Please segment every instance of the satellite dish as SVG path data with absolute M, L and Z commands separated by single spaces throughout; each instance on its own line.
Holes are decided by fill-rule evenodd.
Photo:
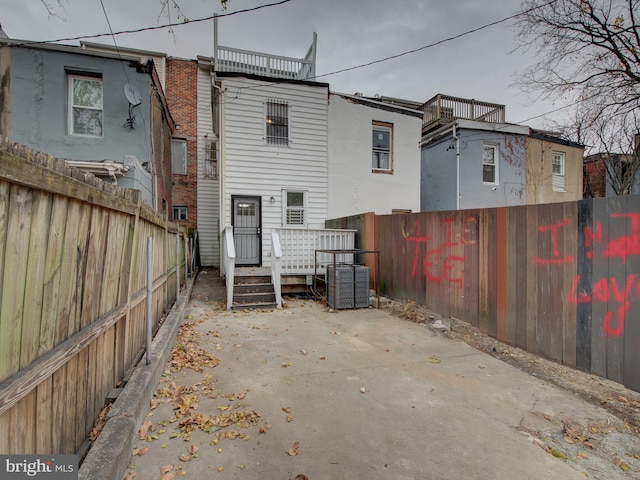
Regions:
M 124 87 L 125 96 L 130 104 L 135 107 L 141 104 L 141 100 L 142 98 L 140 94 L 137 89 L 133 86 L 127 82 Z

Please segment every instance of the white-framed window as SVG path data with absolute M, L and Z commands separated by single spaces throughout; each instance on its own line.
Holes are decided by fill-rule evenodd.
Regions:
M 306 206 L 307 192 L 302 190 L 283 190 L 283 225 L 288 226 L 297 226 L 306 225 L 307 221 Z
M 205 145 L 204 160 L 204 179 L 218 179 L 217 147 L 217 143 L 212 141 L 207 141 Z
M 103 137 L 103 85 L 102 78 L 76 75 L 68 75 L 69 95 L 69 111 L 68 126 L 70 135 L 79 135 L 95 137 Z
M 173 217 L 174 221 L 184 221 L 188 219 L 188 207 L 186 206 L 174 206 L 173 209 Z
M 372 171 L 377 172 L 384 172 L 389 173 L 393 171 L 393 157 L 392 153 L 393 137 L 393 124 L 378 122 L 373 122 L 372 127 Z
M 486 184 L 498 184 L 498 146 L 496 145 L 485 144 L 483 147 L 482 172 L 482 181 Z
M 187 142 L 182 139 L 172 139 L 171 143 L 172 147 L 172 173 L 180 175 L 187 175 Z
M 563 192 L 565 191 L 565 153 L 561 152 L 552 152 L 552 191 Z
M 267 144 L 276 145 L 288 146 L 290 142 L 290 124 L 289 120 L 290 114 L 290 106 L 287 101 L 272 99 L 265 101 L 265 140 Z

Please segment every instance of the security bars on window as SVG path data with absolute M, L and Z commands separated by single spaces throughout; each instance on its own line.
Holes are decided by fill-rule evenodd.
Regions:
M 274 145 L 289 145 L 289 106 L 287 102 L 278 100 L 268 100 L 266 104 L 266 143 Z

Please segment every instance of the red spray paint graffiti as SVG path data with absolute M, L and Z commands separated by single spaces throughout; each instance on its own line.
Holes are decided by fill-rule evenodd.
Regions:
M 617 309 L 606 311 L 602 323 L 602 330 L 605 335 L 611 337 L 619 337 L 624 333 L 625 321 L 625 316 L 631 305 L 633 292 L 640 298 L 640 279 L 632 272 L 621 283 L 614 277 L 596 279 L 591 286 L 591 292 L 579 291 L 580 275 L 575 275 L 572 288 L 567 297 L 567 302 L 574 304 L 592 302 L 598 302 L 608 305 L 613 302 L 617 305 Z M 631 213 L 617 214 L 613 213 L 610 218 L 627 218 L 630 222 L 630 234 L 611 239 L 604 243 L 602 228 L 600 223 L 595 224 L 593 229 L 585 226 L 584 232 L 585 257 L 589 259 L 604 259 L 619 258 L 624 265 L 630 256 L 640 256 L 640 213 Z M 532 258 L 532 263 L 539 265 L 557 265 L 572 261 L 572 256 L 561 256 L 558 246 L 557 237 L 558 229 L 571 223 L 566 219 L 556 224 L 539 226 L 538 231 L 543 232 L 551 232 L 553 257 L 544 259 L 539 257 Z
M 557 235 L 558 229 L 570 223 L 570 220 L 566 219 L 556 224 L 550 225 L 538 226 L 538 231 L 543 232 L 551 232 L 553 258 L 548 258 L 544 259 L 539 257 L 534 257 L 531 261 L 535 264 L 558 264 L 569 263 L 574 259 L 570 256 L 561 256 L 558 248 Z
M 440 222 L 447 226 L 446 240 L 435 248 L 427 250 L 422 260 L 423 274 L 428 281 L 435 282 L 448 282 L 463 287 L 465 256 L 456 255 L 450 250 L 460 245 L 460 242 L 453 240 L 456 218 L 446 218 Z M 405 237 L 405 241 L 415 243 L 411 274 L 412 279 L 417 275 L 420 253 L 420 245 L 428 243 L 432 238 L 421 235 L 421 224 L 417 220 L 415 224 L 416 231 L 415 235 Z M 474 217 L 465 217 L 459 236 L 463 245 L 471 245 L 477 243 L 473 234 L 477 223 Z

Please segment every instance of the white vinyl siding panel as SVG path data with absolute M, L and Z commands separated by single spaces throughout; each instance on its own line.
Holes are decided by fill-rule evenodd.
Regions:
M 327 87 L 288 83 L 261 82 L 240 77 L 223 79 L 226 92 L 224 109 L 225 225 L 230 225 L 231 195 L 250 195 L 262 197 L 262 212 L 263 264 L 270 264 L 270 232 L 283 226 L 283 190 L 306 191 L 306 217 L 304 228 L 323 228 L 328 213 L 328 118 Z M 265 130 L 264 102 L 270 99 L 287 102 L 289 106 L 289 128 L 290 136 L 288 145 L 274 145 L 266 143 Z M 234 97 L 234 92 L 241 93 Z
M 212 76 L 205 70 L 199 69 L 198 74 L 197 92 L 198 112 L 198 185 L 197 192 L 198 214 L 198 230 L 201 261 L 203 266 L 220 266 L 219 217 L 219 179 L 206 178 L 204 164 L 206 142 L 211 140 L 213 136 L 213 123 L 211 103 L 212 98 Z

